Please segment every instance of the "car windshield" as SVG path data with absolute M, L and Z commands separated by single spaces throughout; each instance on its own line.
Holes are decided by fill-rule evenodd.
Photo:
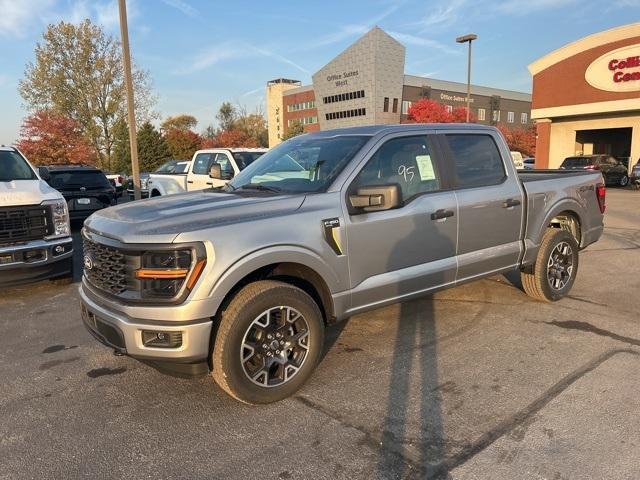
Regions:
M 291 193 L 312 193 L 326 190 L 331 183 L 368 140 L 367 136 L 340 136 L 325 138 L 302 136 L 287 141 L 266 153 L 240 173 L 224 189 L 228 191 L 243 190 L 256 190 Z
M 103 188 L 107 188 L 111 186 L 105 175 L 101 171 L 95 170 L 97 171 L 58 171 L 60 172 L 52 171 L 50 173 L 50 178 L 48 182 L 53 188 L 59 189 L 63 189 L 67 187 Z
M 0 181 L 7 182 L 15 180 L 34 180 L 38 178 L 25 160 L 19 153 L 12 151 L 0 151 Z
M 561 166 L 565 168 L 579 168 L 584 167 L 592 163 L 592 159 L 585 157 L 569 157 L 564 160 Z
M 169 160 L 159 167 L 154 173 L 165 173 L 169 174 L 178 173 L 186 173 L 188 165 L 188 162 L 185 160 Z

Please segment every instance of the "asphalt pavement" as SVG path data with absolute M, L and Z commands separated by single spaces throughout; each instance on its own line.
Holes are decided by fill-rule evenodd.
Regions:
M 231 400 L 207 377 L 191 380 L 168 377 L 128 357 L 116 356 L 86 333 L 80 319 L 77 283 L 62 287 L 44 283 L 0 291 L 0 479 L 55 478 L 360 479 L 450 478 L 455 479 L 633 479 L 640 478 L 640 317 L 638 307 L 640 284 L 640 191 L 609 189 L 605 232 L 602 240 L 581 253 L 578 278 L 569 298 L 551 305 L 530 300 L 518 287 L 516 279 L 499 276 L 438 293 L 431 297 L 362 314 L 329 329 L 326 354 L 313 377 L 294 397 L 270 406 L 250 407 Z

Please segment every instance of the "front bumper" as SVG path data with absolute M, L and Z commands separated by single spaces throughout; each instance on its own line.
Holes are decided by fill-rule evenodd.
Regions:
M 72 275 L 72 258 L 73 252 L 72 239 L 68 237 L 55 240 L 35 240 L 21 244 L 4 246 L 0 247 L 0 287 L 18 285 L 48 279 L 68 276 Z
M 172 368 L 163 369 L 157 362 L 179 364 L 195 364 L 206 365 L 208 359 L 212 325 L 212 321 L 209 317 L 190 321 L 163 321 L 132 318 L 110 306 L 111 301 L 96 296 L 88 291 L 88 287 L 83 283 L 80 289 L 80 293 L 83 322 L 93 336 L 105 345 L 134 358 L 150 363 L 155 367 L 161 370 L 177 370 Z M 142 331 L 178 332 L 182 334 L 182 344 L 176 348 L 162 348 L 145 346 L 142 340 Z

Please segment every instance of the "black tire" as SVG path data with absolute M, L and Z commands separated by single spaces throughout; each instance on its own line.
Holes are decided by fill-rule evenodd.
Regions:
M 619 181 L 619 186 L 624 187 L 626 187 L 629 183 L 629 178 L 626 174 L 622 176 Z
M 320 359 L 324 341 L 324 321 L 318 305 L 306 292 L 294 286 L 280 281 L 265 280 L 252 283 L 239 290 L 222 314 L 212 354 L 213 378 L 223 390 L 237 400 L 249 404 L 263 404 L 275 402 L 287 398 L 297 391 L 311 375 Z M 307 328 L 307 334 L 302 338 L 297 339 L 289 332 L 289 339 L 296 344 L 290 351 L 279 351 L 276 362 L 275 351 L 271 351 L 271 357 L 266 357 L 270 352 L 263 340 L 245 341 L 250 334 L 262 338 L 280 322 L 285 328 L 293 330 L 281 315 L 279 319 L 277 313 L 282 311 L 282 306 L 287 307 L 287 318 L 301 318 Z M 250 361 L 243 360 L 249 342 L 256 345 L 256 350 L 249 350 L 249 357 L 262 364 L 264 368 L 256 367 L 257 372 L 267 372 L 252 381 L 248 372 Z M 268 383 L 271 370 L 281 372 L 280 367 L 285 370 L 297 368 L 292 374 L 285 373 L 281 384 L 262 385 L 255 382 L 264 383 L 265 375 Z M 306 348 L 306 353 L 298 357 L 299 367 L 281 366 L 280 361 L 289 362 L 289 356 L 300 355 Z M 266 320 L 267 326 L 255 325 L 267 310 L 275 316 L 272 327 L 270 317 Z M 291 310 L 300 316 L 289 315 Z M 272 362 L 270 367 L 266 367 L 268 362 Z M 273 382 L 279 381 L 276 375 Z M 304 341 L 306 345 L 299 344 Z
M 524 290 L 530 296 L 540 301 L 551 302 L 559 300 L 568 294 L 572 287 L 577 275 L 579 258 L 579 246 L 574 236 L 569 231 L 553 228 L 548 228 L 543 237 L 534 265 L 520 274 Z M 551 255 L 558 257 L 567 257 L 567 262 L 561 262 L 557 266 Z M 560 255 L 556 248 L 564 249 L 564 245 L 569 246 L 570 252 L 566 255 Z M 568 268 L 569 262 L 571 267 L 570 272 Z M 550 261 L 554 264 L 549 266 Z

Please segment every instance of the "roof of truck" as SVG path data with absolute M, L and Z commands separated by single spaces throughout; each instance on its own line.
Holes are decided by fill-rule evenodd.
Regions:
M 415 124 L 395 124 L 363 126 L 355 127 L 333 129 L 309 133 L 308 135 L 327 137 L 343 135 L 360 135 L 373 136 L 382 133 L 391 133 L 413 131 L 421 131 L 425 129 L 434 130 L 442 129 L 471 130 L 477 131 L 481 130 L 488 131 L 496 131 L 495 127 L 470 123 L 431 123 L 427 124 L 421 123 Z

